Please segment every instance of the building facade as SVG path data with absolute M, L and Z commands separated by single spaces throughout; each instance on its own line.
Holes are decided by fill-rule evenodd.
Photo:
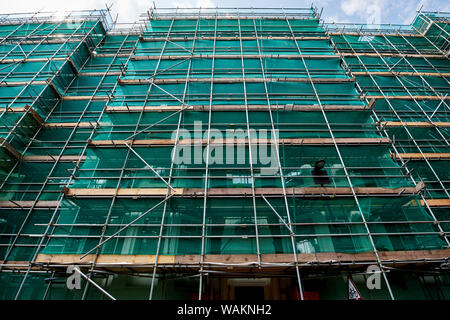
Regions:
M 261 299 L 349 299 L 349 289 L 356 287 L 362 299 L 450 299 L 450 287 L 448 271 L 450 214 L 449 86 L 449 14 L 420 11 L 411 25 L 364 25 L 326 24 L 316 9 L 175 9 L 151 8 L 135 25 L 114 25 L 107 10 L 71 12 L 62 16 L 49 13 L 0 15 L 0 299 L 167 299 L 238 300 L 250 297 Z

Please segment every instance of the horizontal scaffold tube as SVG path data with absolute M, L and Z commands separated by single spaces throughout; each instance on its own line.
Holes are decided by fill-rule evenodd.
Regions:
M 36 202 L 27 200 L 16 201 L 10 200 L 0 200 L 0 209 L 30 209 L 34 204 L 34 207 L 39 209 L 46 208 L 52 209 L 57 207 L 59 203 L 58 201 L 45 201 L 41 200 Z M 129 189 L 124 192 L 122 188 L 118 190 L 122 190 L 121 193 L 132 194 L 132 197 L 141 196 L 141 193 L 145 193 L 146 197 L 148 193 L 156 194 L 158 196 L 165 196 L 166 189 L 157 189 L 156 192 L 153 192 L 154 189 Z M 67 189 L 62 190 L 69 194 L 77 194 L 74 196 L 85 196 L 87 197 L 91 195 L 95 198 L 96 197 L 100 197 L 94 193 L 87 193 L 91 190 L 104 190 L 102 189 Z M 425 199 L 429 207 L 450 207 L 450 199 Z M 112 196 L 111 190 L 107 189 L 106 191 L 96 191 L 101 193 L 101 197 L 107 196 L 108 197 Z M 420 205 L 425 206 L 424 200 L 420 200 Z M 265 192 L 264 195 L 268 195 Z M 278 196 L 282 196 L 281 194 Z M 209 189 L 208 194 L 209 196 Z
M 86 160 L 86 156 L 85 155 L 81 156 L 77 155 L 64 155 L 60 156 L 56 155 L 26 155 L 24 156 L 23 156 L 22 160 L 26 162 L 56 162 L 57 160 L 60 162 L 75 162 L 79 160 L 81 161 L 85 161 Z
M 90 140 L 89 143 L 92 146 L 103 147 L 101 146 L 110 147 L 126 147 L 125 144 L 136 146 L 159 146 L 174 145 L 175 140 L 171 139 L 137 139 L 132 142 L 131 140 Z M 282 138 L 278 139 L 278 144 L 291 145 L 333 145 L 334 143 L 332 138 Z M 391 143 L 390 138 L 364 138 L 335 138 L 335 143 L 342 145 L 356 145 L 389 144 Z M 244 138 L 232 138 L 228 139 L 215 139 L 210 143 L 211 145 L 232 144 L 248 144 L 248 139 Z M 208 141 L 207 139 L 180 139 L 178 142 L 179 145 L 206 145 Z M 275 140 L 269 139 L 258 139 L 251 139 L 251 144 L 268 144 L 275 143 Z
M 60 122 L 58 123 L 45 123 L 44 125 L 45 127 L 54 128 L 61 128 L 59 127 L 72 128 L 76 127 L 83 128 L 93 128 L 98 126 L 97 122 Z
M 381 126 L 388 127 L 402 127 L 403 125 L 409 127 L 450 127 L 450 122 L 426 122 L 422 121 L 412 122 L 408 121 L 401 123 L 403 122 L 397 121 L 387 121 L 383 122 L 380 122 Z
M 32 85 L 45 85 L 48 83 L 45 81 L 6 81 L 2 81 L 4 82 L 0 82 L 0 87 L 10 87 L 25 86 L 29 84 Z
M 90 77 L 101 77 L 106 75 L 107 76 L 119 76 L 123 75 L 123 72 L 117 71 L 107 71 L 103 72 L 83 72 L 79 73 L 79 76 Z
M 449 207 L 450 209 L 450 199 L 425 199 L 429 207 Z M 425 204 L 423 200 L 421 200 L 422 207 L 423 206 L 425 206 Z
M 188 41 L 196 39 L 197 40 L 214 40 L 218 41 L 222 40 L 224 41 L 255 40 L 259 39 L 266 40 L 291 40 L 294 38 L 291 36 L 242 36 L 243 37 L 233 36 L 232 37 L 226 36 L 223 37 L 219 36 L 216 37 L 212 36 L 203 36 L 205 37 L 199 36 L 201 37 L 170 37 L 167 39 L 164 37 L 156 38 L 158 37 L 144 37 L 140 38 L 141 41 L 146 42 L 151 42 L 168 41 L 166 40 L 173 41 Z M 295 37 L 295 40 L 328 40 L 330 37 L 323 35 L 325 36 L 299 36 Z
M 394 37 L 413 37 L 420 38 L 424 37 L 421 34 L 417 33 L 405 33 L 397 32 L 399 33 L 373 32 L 364 32 L 366 31 L 356 32 L 348 31 L 342 30 L 344 31 L 336 32 L 329 32 L 328 34 L 331 36 L 339 36 L 343 35 L 350 36 L 354 36 L 358 37 L 363 36 L 378 36 L 383 37 L 381 36 Z
M 261 58 L 282 59 L 302 59 L 302 57 L 305 59 L 339 59 L 338 55 L 307 54 L 303 55 L 297 54 L 260 54 L 262 55 L 254 54 L 244 54 L 243 55 L 229 54 L 204 54 L 182 55 L 135 55 L 131 57 L 131 60 L 160 60 L 158 59 L 167 60 L 182 60 L 190 58 L 197 59 L 212 59 L 213 57 L 216 59 L 241 59 L 242 56 L 245 59 L 257 59 Z M 101 56 L 101 54 L 97 54 L 96 56 Z
M 20 37 L 19 37 L 15 39 L 10 39 L 9 41 L 5 41 L 4 43 L 13 44 L 27 45 L 38 44 L 54 44 L 73 43 L 77 43 L 81 41 L 82 39 L 80 38 L 76 39 L 71 39 L 67 38 L 67 34 L 60 34 L 58 38 L 52 39 L 47 39 L 53 35 L 45 35 L 33 37 L 34 36 L 27 36 L 31 38 L 30 40 L 24 40 L 28 38 Z M 73 35 L 74 38 L 77 35 Z M 3 37 L 0 37 L 0 41 L 1 39 Z M 4 25 L 3 22 L 2 25 Z M 46 39 L 41 39 L 44 38 Z
M 55 57 L 51 58 L 27 58 L 7 59 L 0 59 L 0 64 L 12 64 L 17 63 L 36 62 L 47 62 L 48 60 L 57 61 L 63 61 L 68 60 L 68 57 Z
M 256 19 L 273 20 L 280 20 L 283 26 L 287 18 L 291 22 L 296 20 L 309 21 L 319 21 L 318 18 L 311 17 L 310 13 L 304 12 L 298 15 L 296 14 L 294 15 L 288 12 L 285 14 L 280 14 L 279 13 L 277 17 L 274 13 L 250 13 L 242 12 L 238 15 L 234 15 L 219 13 L 203 13 L 199 16 L 196 12 L 194 15 L 184 14 L 182 12 L 178 12 L 177 15 L 169 14 L 161 12 L 158 12 L 157 15 L 151 17 L 152 20 L 157 21 L 165 20 L 170 22 L 172 20 L 198 20 L 199 18 L 202 20 L 209 20 L 212 22 L 217 19 L 222 21 L 225 20 L 252 20 Z M 315 28 L 314 24 L 308 27 Z M 287 11 L 290 9 L 286 8 L 285 10 Z M 169 9 L 167 8 L 159 8 L 162 9 Z
M 396 76 L 420 76 L 449 77 L 450 73 L 428 72 L 406 72 L 384 71 L 373 71 L 367 72 L 363 71 L 365 72 L 353 72 L 351 73 L 355 76 L 366 76 L 370 75 L 381 76 L 387 76 L 391 77 Z
M 53 268 L 58 266 L 67 268 L 67 265 L 77 264 L 91 266 L 94 260 L 96 261 L 96 268 L 105 268 L 119 272 L 129 272 L 131 267 L 142 271 L 153 267 L 158 257 L 158 265 L 163 266 L 168 268 L 173 267 L 177 268 L 184 267 L 198 269 L 201 257 L 200 255 L 157 255 L 119 255 L 101 254 L 97 257 L 92 254 L 80 260 L 80 255 L 74 254 L 39 254 L 35 263 L 42 264 L 54 264 Z M 332 265 L 373 263 L 377 261 L 377 258 L 373 252 L 350 253 L 330 252 L 318 252 L 314 253 L 297 253 L 298 264 L 302 267 L 311 267 L 323 264 L 327 266 Z M 442 250 L 388 251 L 382 251 L 378 252 L 380 260 L 386 264 L 402 262 L 422 262 L 426 260 L 436 260 L 447 259 L 450 254 L 450 249 L 444 249 Z M 233 271 L 237 272 L 248 269 L 246 268 L 258 265 L 257 254 L 226 254 L 208 255 L 204 255 L 204 263 L 211 267 L 222 268 L 220 267 L 234 266 Z M 292 254 L 261 254 L 261 269 L 263 270 L 279 268 L 283 272 L 289 265 L 292 267 L 296 265 Z M 258 272 L 255 268 L 251 270 Z M 284 266 L 281 264 L 288 264 Z
M 98 95 L 96 96 L 75 96 L 77 95 L 70 96 L 66 95 L 61 98 L 62 100 L 71 101 L 84 101 L 88 100 L 99 101 L 107 101 L 111 99 L 107 96 Z
M 391 156 L 394 160 L 400 160 L 400 158 L 404 160 L 425 160 L 423 159 L 432 160 L 450 160 L 450 153 L 400 153 L 398 154 L 392 153 Z
M 354 53 L 352 52 L 340 52 L 339 54 L 342 56 L 351 56 L 349 57 L 356 56 L 371 57 L 375 57 L 379 58 L 381 56 L 380 55 L 384 57 L 390 57 L 411 58 L 422 58 L 443 59 L 449 59 L 442 54 L 413 54 L 399 53 L 383 52 L 381 51 L 377 53 L 361 52 Z
M 106 188 L 98 189 L 86 188 L 82 189 L 76 188 L 64 188 L 63 191 L 66 196 L 81 197 L 114 197 L 117 190 L 117 196 L 122 197 L 162 197 L 166 195 L 168 189 L 162 188 L 120 188 L 116 190 L 115 188 Z M 286 188 L 286 195 L 294 197 L 317 196 L 353 196 L 351 187 L 300 187 L 298 188 Z M 358 187 L 354 188 L 355 193 L 360 196 L 381 195 L 407 195 L 416 194 L 426 186 L 423 182 L 419 182 L 415 187 L 386 188 L 378 187 Z M 252 196 L 252 188 L 209 188 L 207 191 L 207 197 L 235 197 Z M 203 197 L 205 190 L 202 188 L 175 188 L 171 192 L 174 196 L 189 197 Z M 263 195 L 268 197 L 273 196 L 278 197 L 283 196 L 283 188 L 254 188 L 255 197 Z
M 367 32 L 363 31 L 359 32 L 346 31 L 344 30 L 340 32 L 329 32 L 328 34 L 332 36 L 348 35 L 349 36 L 391 36 L 398 37 L 402 36 L 407 37 L 422 37 L 424 36 L 418 33 L 396 33 L 390 34 L 392 33 L 374 32 Z
M 59 202 L 57 201 L 51 201 L 41 200 L 34 202 L 36 201 L 28 200 L 22 200 L 18 201 L 12 200 L 0 200 L 0 208 L 5 209 L 29 209 L 32 207 L 40 209 L 45 208 L 53 209 L 57 207 Z
M 434 95 L 418 95 L 414 96 L 404 95 L 386 95 L 387 100 L 388 99 L 395 100 L 443 100 L 450 100 L 450 96 L 446 96 L 442 97 Z M 368 95 L 367 98 L 374 99 L 385 99 L 385 97 L 381 95 Z M 363 96 L 360 97 L 363 98 Z
M 262 79 L 264 78 L 226 78 L 214 77 L 213 79 L 209 78 L 190 78 L 187 80 L 186 78 L 158 79 L 119 79 L 119 84 L 124 85 L 132 85 L 149 84 L 153 83 L 158 84 L 183 84 L 187 81 L 191 83 L 195 82 L 202 83 L 211 83 L 211 79 L 215 83 L 241 83 L 245 81 L 247 83 L 280 82 L 295 82 L 308 83 L 311 81 L 315 83 L 333 83 L 352 82 L 356 79 L 352 78 L 322 78 L 318 77 L 309 79 L 308 77 L 300 77 L 290 78 L 286 77 L 270 78 Z
M 271 105 L 270 107 L 267 105 L 248 105 L 247 107 L 244 105 L 212 105 L 211 108 L 212 111 L 246 111 L 247 109 L 250 111 L 269 111 L 269 109 L 273 111 L 321 111 L 321 107 L 318 105 L 299 105 L 290 104 L 286 105 Z M 143 108 L 145 112 L 176 112 L 183 108 L 182 106 L 163 106 L 107 106 L 105 110 L 107 112 L 140 112 Z M 372 105 L 322 105 L 323 109 L 329 111 L 360 111 L 369 109 Z M 195 105 L 193 106 L 185 106 L 183 111 L 202 111 L 209 112 L 210 106 L 208 105 Z

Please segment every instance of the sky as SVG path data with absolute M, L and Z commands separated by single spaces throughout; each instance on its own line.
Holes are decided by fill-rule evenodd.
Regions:
M 196 7 L 272 7 L 310 7 L 312 2 L 319 10 L 323 8 L 322 18 L 327 22 L 347 22 L 376 24 L 381 23 L 404 24 L 410 24 L 415 16 L 417 10 L 422 7 L 424 11 L 443 11 L 450 12 L 450 1 L 446 0 L 318 0 L 314 1 L 308 0 L 256 0 L 155 0 L 156 7 L 178 7 L 183 8 Z M 83 9 L 94 9 L 105 8 L 105 3 L 112 5 L 111 10 L 113 18 L 118 17 L 118 22 L 125 23 L 132 23 L 139 19 L 139 14 L 146 12 L 153 4 L 153 0 L 39 0 L 0 0 L 0 13 L 27 12 L 32 12 L 40 10 L 49 11 L 59 11 Z

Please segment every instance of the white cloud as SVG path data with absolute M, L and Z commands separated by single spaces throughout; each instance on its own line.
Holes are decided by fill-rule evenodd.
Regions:
M 415 15 L 415 11 L 423 4 L 424 10 L 433 10 L 450 11 L 450 1 L 436 0 L 321 0 L 315 0 L 313 5 L 324 8 L 323 17 L 326 21 L 335 20 L 340 22 L 353 21 L 364 23 L 380 23 L 382 17 L 384 22 L 388 22 L 410 24 Z M 109 4 L 113 3 L 111 14 L 114 20 L 119 13 L 118 21 L 124 23 L 132 23 L 138 20 L 140 14 L 145 14 L 153 5 L 153 0 L 38 0 L 1 0 L 1 13 L 16 12 L 28 13 L 40 10 L 51 11 L 65 11 L 85 9 L 100 9 L 105 8 L 105 2 Z M 235 7 L 239 6 L 244 7 L 263 5 L 263 2 L 246 0 L 239 1 L 215 0 L 154 0 L 157 8 L 166 7 L 192 8 L 199 7 L 203 8 L 221 6 Z M 294 2 L 294 0 L 273 2 L 273 6 L 279 6 Z
M 153 6 L 153 2 L 149 0 L 129 0 L 125 1 L 114 1 L 114 3 L 111 12 L 112 10 L 113 19 L 115 19 L 118 12 L 118 21 L 122 23 L 132 23 L 138 20 L 140 14 L 144 14 Z
M 139 15 L 148 11 L 153 5 L 153 0 L 78 0 L 74 1 L 54 0 L 33 1 L 31 0 L 15 0 L 8 5 L 1 6 L 1 13 L 10 13 L 15 12 L 28 13 L 38 11 L 68 11 L 75 10 L 98 9 L 106 9 L 106 4 L 111 5 L 111 15 L 114 20 L 119 13 L 118 21 L 124 23 L 133 23 L 138 19 Z M 155 0 L 157 6 L 170 6 L 170 0 L 164 1 Z
M 370 1 L 364 0 L 342 0 L 340 6 L 344 13 L 349 16 L 357 15 L 362 20 L 364 20 L 360 22 L 365 22 L 369 24 L 381 24 L 381 14 L 385 9 L 387 3 L 386 0 L 374 0 Z
M 172 6 L 174 7 L 183 8 L 198 8 L 202 7 L 203 8 L 210 8 L 215 7 L 215 6 L 211 0 L 195 0 L 197 1 L 191 0 L 184 0 L 180 1 L 176 1 L 172 2 Z
M 402 22 L 404 24 L 410 24 L 416 15 L 417 12 L 422 6 L 425 7 L 427 6 L 428 0 L 420 0 L 416 6 L 414 6 L 414 2 L 410 3 L 407 4 L 409 4 L 408 6 L 403 8 L 404 10 L 400 14 L 400 16 L 404 18 Z

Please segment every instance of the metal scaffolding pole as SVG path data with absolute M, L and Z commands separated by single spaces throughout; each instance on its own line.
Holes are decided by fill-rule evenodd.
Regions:
M 158 261 L 160 253 L 161 242 L 164 226 L 164 220 L 166 215 L 167 207 L 167 201 L 164 205 L 163 212 L 161 220 L 161 225 L 158 240 L 155 257 L 155 261 L 153 269 L 152 279 L 151 283 L 149 296 L 149 300 L 152 300 L 153 298 L 154 287 L 158 264 Z M 172 180 L 173 171 L 179 138 L 181 123 L 183 116 L 183 110 L 179 114 L 178 124 L 176 132 L 176 136 L 171 159 L 171 166 L 170 166 L 168 183 L 170 184 Z M 181 101 L 182 106 L 185 106 L 186 95 L 189 83 L 189 79 L 191 70 L 192 63 L 192 59 L 190 59 L 189 62 L 188 72 L 186 78 L 183 94 Z M 174 23 L 178 8 L 177 9 L 173 17 L 169 28 L 167 34 L 160 56 L 162 56 L 171 33 L 172 27 Z M 194 50 L 195 46 L 196 35 L 198 30 L 199 24 L 199 19 L 198 17 L 196 24 L 192 46 L 191 52 Z M 167 189 L 166 196 L 168 196 L 171 190 Z M 157 69 L 155 67 L 155 72 Z
M 113 197 L 109 206 L 108 212 L 106 216 L 105 222 L 102 228 L 101 236 L 99 240 L 99 244 L 96 248 L 95 256 L 88 275 L 90 278 L 98 260 L 101 250 L 100 244 L 103 240 L 105 236 L 111 214 L 115 204 L 117 198 L 117 194 L 120 187 L 121 182 L 123 178 L 126 166 L 130 156 L 130 149 L 127 149 L 127 151 L 122 167 L 120 171 L 120 175 L 115 188 Z M 89 287 L 89 283 L 87 283 L 84 289 L 82 299 L 83 301 L 87 296 Z M 139 114 L 139 118 L 135 126 L 134 132 L 137 131 L 142 117 L 143 111 Z M 128 34 L 123 40 L 119 48 L 116 53 L 117 54 L 120 52 L 128 37 Z M 128 63 L 132 54 L 134 50 L 131 50 L 127 62 Z M 111 68 L 111 64 L 116 59 L 112 59 L 107 71 Z M 136 40 L 134 44 L 134 49 L 137 45 L 139 40 Z M 115 83 L 114 91 L 118 83 L 118 82 Z M 134 137 L 131 141 L 131 144 L 134 140 Z M 102 111 L 101 117 L 103 117 L 103 113 Z M 102 76 L 105 77 L 106 73 Z M 98 86 L 103 82 L 101 81 Z M 104 107 L 103 111 L 106 109 Z
M 428 203 L 423 194 L 421 193 L 420 195 L 425 205 L 433 219 L 435 224 L 437 224 L 440 233 L 445 235 L 444 231 L 441 225 L 441 223 L 436 217 Z M 412 175 L 412 173 L 407 166 L 403 158 L 397 148 L 395 144 L 392 144 L 393 149 L 400 160 L 403 166 L 406 170 L 408 175 L 414 184 L 416 184 L 416 182 Z M 406 126 L 396 111 L 391 104 L 389 100 L 385 99 L 401 123 L 403 128 L 407 129 Z M 357 56 L 359 62 L 370 76 L 375 84 L 377 83 L 370 74 L 368 69 L 361 59 Z M 348 72 L 351 74 L 351 70 L 348 66 L 343 57 L 342 57 L 344 64 L 347 68 Z M 377 114 L 373 108 L 372 110 L 378 122 L 380 122 Z M 446 236 L 443 237 L 448 247 L 450 243 Z M 335 48 L 338 48 L 334 44 L 332 38 L 331 41 Z M 384 134 L 388 135 L 385 129 L 383 127 Z M 380 92 L 383 92 L 380 87 Z M 359 85 L 358 83 L 358 88 L 360 88 Z M 350 48 L 352 46 L 349 44 Z
M 28 218 L 31 214 L 33 207 L 32 206 L 29 211 L 18 232 L 17 231 L 17 235 L 11 244 L 11 245 L 7 253 L 5 255 L 4 260 L 5 262 L 8 258 L 20 233 L 28 219 Z M 22 116 L 18 122 L 19 123 L 22 118 L 30 111 L 34 103 L 33 101 L 33 103 Z M 45 181 L 35 201 L 35 204 L 40 195 L 42 193 L 45 186 Z M 55 164 L 52 169 L 51 172 L 53 171 L 56 166 L 57 161 Z M 63 154 L 64 149 L 63 149 L 59 156 L 59 157 Z M 70 38 L 76 31 L 75 31 L 68 37 Z M 58 49 L 54 54 L 55 56 L 58 52 Z M 58 48 L 60 49 L 64 46 L 62 45 Z M 39 95 L 46 89 L 44 88 Z M 12 103 L 10 104 L 14 103 L 15 99 L 17 99 L 17 96 Z M 16 126 L 17 126 L 17 123 L 14 128 L 12 128 L 13 131 Z M 47 177 L 46 182 L 49 181 Z M 66 144 L 67 145 L 68 144 L 68 140 Z M 9 133 L 11 134 L 12 131 Z M 43 66 L 41 69 L 42 70 Z M 7 139 L 6 137 L 5 140 Z
M 439 177 L 435 171 L 432 167 L 428 160 L 425 156 L 420 147 L 417 143 L 407 126 L 400 117 L 395 109 L 392 105 L 388 97 L 384 92 L 379 86 L 378 83 L 370 73 L 369 74 L 369 76 L 373 82 L 376 86 L 378 90 L 382 95 L 392 111 L 396 116 L 400 122 L 405 131 L 408 135 L 422 156 L 424 160 L 427 164 L 431 171 L 435 176 L 439 182 L 440 182 L 441 186 L 448 197 L 450 197 L 445 187 L 442 183 Z M 363 65 L 366 69 L 367 72 L 369 72 L 367 68 L 365 66 L 363 62 L 360 60 L 361 65 Z M 383 58 L 380 53 L 376 51 L 378 56 L 383 60 Z M 350 43 L 347 42 L 350 47 L 353 48 Z M 417 103 L 415 99 L 413 100 Z M 412 95 L 409 92 L 410 96 Z
M 68 13 L 63 20 L 53 21 L 44 13 L 33 20 L 0 15 L 0 25 L 10 25 L 0 38 L 0 43 L 9 45 L 0 54 L 0 82 L 2 91 L 19 94 L 0 97 L 0 104 L 7 105 L 0 117 L 0 132 L 9 139 L 1 145 L 3 154 L 0 167 L 5 173 L 0 188 L 5 193 L 0 202 L 0 213 L 20 217 L 9 220 L 0 237 L 7 240 L 0 247 L 7 254 L 0 264 L 0 272 L 19 274 L 18 284 L 11 292 L 15 299 L 24 298 L 36 278 L 45 279 L 41 299 L 52 299 L 68 265 L 76 265 L 76 272 L 86 280 L 80 293 L 81 300 L 98 296 L 91 286 L 110 299 L 115 299 L 105 289 L 117 290 L 115 277 L 136 276 L 148 280 L 147 299 L 166 299 L 170 281 L 185 279 L 191 295 L 198 292 L 198 300 L 216 298 L 217 290 L 230 278 L 274 278 L 275 289 L 283 280 L 303 301 L 305 281 L 336 273 L 359 272 L 369 265 L 379 265 L 386 287 L 382 294 L 395 299 L 390 270 L 407 271 L 421 264 L 420 271 L 441 275 L 450 243 L 445 211 L 450 205 L 448 184 L 438 160 L 450 160 L 447 115 L 449 108 L 446 91 L 449 81 L 440 39 L 449 33 L 432 28 L 433 34 L 420 35 L 401 26 L 382 25 L 376 28 L 354 24 L 325 30 L 314 7 L 301 11 L 243 8 L 227 9 L 207 8 L 148 11 L 141 27 L 108 30 L 106 12 Z M 217 148 L 232 141 L 233 148 L 243 145 L 235 165 L 215 163 Z M 176 158 L 182 146 L 201 150 L 202 165 L 178 165 Z M 329 183 L 318 184 L 310 161 L 326 158 Z M 263 174 L 267 162 L 259 163 L 258 152 L 265 143 L 270 144 L 271 173 Z M 216 131 L 229 131 L 243 135 L 232 139 L 215 138 Z M 374 37 L 357 48 L 352 39 Z M 396 246 L 409 236 L 416 243 Z M 395 82 L 391 87 L 377 76 Z M 194 141 L 183 133 L 194 131 Z M 248 164 L 241 165 L 241 151 Z M 233 291 L 219 292 L 232 298 Z M 32 22 L 23 34 L 21 27 Z M 199 128 L 197 120 L 208 121 Z M 26 253 L 31 259 L 19 260 Z
M 199 288 L 198 299 L 202 301 L 203 287 L 204 267 L 206 239 L 206 227 L 207 205 L 209 174 L 210 149 L 211 137 L 211 120 L 212 114 L 213 92 L 214 83 L 215 61 L 216 40 L 217 34 L 217 23 L 218 25 L 217 10 L 216 15 L 214 26 L 214 39 L 212 59 L 211 73 L 210 92 L 210 96 L 208 116 L 207 140 L 205 165 L 204 186 L 203 208 L 202 223 L 202 237 L 201 250 L 199 278 Z
M 283 191 L 283 196 L 288 223 L 287 226 L 290 232 L 290 237 L 296 269 L 297 281 L 301 300 L 304 299 L 302 282 L 298 264 L 297 249 L 295 245 L 295 233 L 292 227 L 292 222 L 290 214 L 289 206 L 286 193 L 285 183 L 285 179 L 280 159 L 279 143 L 275 129 L 271 107 L 271 105 L 264 68 L 264 65 L 261 56 L 261 50 L 259 40 L 257 40 L 258 51 L 260 58 L 259 58 L 263 80 L 265 90 L 265 94 L 269 112 L 271 123 L 272 139 L 274 139 L 275 153 L 276 155 L 279 173 Z M 279 214 L 276 211 L 270 204 L 264 196 L 262 197 L 277 215 Z M 253 24 L 256 36 L 258 34 L 255 19 L 253 19 Z M 282 218 L 279 216 L 280 220 Z
M 318 103 L 321 108 L 321 111 L 328 128 L 331 136 L 333 140 L 334 145 L 339 158 L 346 176 L 354 198 L 358 208 L 361 218 L 364 223 L 365 228 L 369 239 L 377 259 L 378 264 L 381 270 L 391 298 L 393 300 L 395 299 L 393 294 L 388 280 L 382 265 L 375 243 L 373 239 L 362 210 L 351 180 L 348 174 L 347 169 L 344 162 L 337 144 L 335 138 L 324 109 L 322 105 L 320 97 L 316 89 L 313 81 L 311 80 L 311 84 Z M 309 79 L 311 79 L 311 75 L 310 74 L 304 58 L 301 59 L 307 72 Z M 302 52 L 296 40 L 293 38 L 299 53 L 302 57 Z M 286 20 L 289 27 L 293 37 L 294 35 L 291 26 L 286 16 Z
M 247 131 L 248 144 L 249 156 L 249 167 L 250 165 L 252 200 L 253 210 L 254 222 L 256 238 L 256 243 L 257 257 L 258 267 L 261 268 L 261 256 L 259 238 L 257 214 L 255 194 L 255 178 L 253 164 L 253 157 L 252 140 L 250 128 L 249 115 L 247 96 L 246 79 L 244 61 L 243 54 L 243 50 L 241 30 L 241 25 L 239 15 L 239 9 L 237 13 L 238 17 L 238 23 L 239 37 L 241 60 L 242 75 L 243 81 L 244 99 L 246 119 Z
M 71 132 L 63 147 L 56 160 L 52 168 L 35 201 L 33 205 L 30 209 L 29 214 L 32 212 L 36 203 L 44 189 L 45 183 L 49 180 L 49 176 L 50 176 L 57 166 L 71 139 L 74 135 L 77 129 L 76 125 Z M 58 206 L 54 211 L 51 217 L 45 232 L 46 236 L 49 230 L 51 225 L 53 221 L 57 215 L 59 208 L 63 198 L 63 194 L 60 195 L 58 202 Z M 30 264 L 26 274 L 23 279 L 19 288 L 16 295 L 16 300 L 19 296 L 19 295 L 27 277 L 28 273 L 31 269 L 31 263 Z M 34 254 L 31 262 L 32 262 L 36 259 L 43 242 L 46 237 L 42 237 L 38 246 Z M 73 178 L 77 167 L 79 164 L 82 154 L 81 154 L 67 184 L 68 187 Z M 91 98 L 85 107 L 79 118 L 77 123 L 81 122 L 81 120 L 88 107 L 92 101 L 92 98 Z M 85 38 L 95 28 L 97 24 L 95 24 L 86 35 Z M 95 133 L 96 127 L 94 127 L 91 133 L 91 137 Z M 83 153 L 84 153 L 88 145 L 86 140 L 85 148 L 84 146 Z M 97 87 L 95 92 L 100 88 L 101 82 L 100 82 Z M 106 75 L 106 74 L 102 77 L 102 82 Z

